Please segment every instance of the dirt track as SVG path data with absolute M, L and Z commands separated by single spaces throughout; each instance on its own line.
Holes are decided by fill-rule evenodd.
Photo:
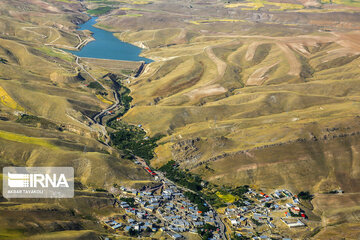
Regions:
M 210 59 L 216 64 L 218 73 L 218 78 L 222 78 L 224 76 L 227 66 L 227 65 L 224 61 L 220 59 L 215 55 L 211 46 L 206 48 L 205 47 L 205 51 Z
M 266 73 L 272 68 L 279 64 L 279 62 L 277 62 L 269 66 L 264 66 L 266 67 L 259 68 L 252 73 L 248 79 L 246 83 L 246 85 L 250 86 L 250 85 L 254 86 L 262 85 L 266 79 Z
M 299 76 L 299 75 L 301 71 L 301 64 L 298 60 L 293 52 L 285 43 L 278 42 L 277 44 L 279 47 L 285 54 L 288 60 L 289 64 L 289 69 L 290 67 L 288 74 L 294 76 Z
M 261 42 L 254 42 L 250 44 L 248 48 L 245 56 L 245 60 L 247 61 L 251 61 L 253 58 L 255 54 L 257 47 L 263 43 Z
M 192 100 L 200 98 L 214 95 L 218 95 L 226 92 L 227 90 L 223 87 L 218 84 L 213 84 L 215 85 L 212 85 L 201 87 L 191 91 L 190 92 L 185 94 L 187 96 Z

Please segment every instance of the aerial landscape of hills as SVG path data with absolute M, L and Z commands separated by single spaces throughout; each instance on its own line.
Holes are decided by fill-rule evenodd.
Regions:
M 73 167 L 75 174 L 75 197 L 67 199 L 8 199 L 0 195 L 0 239 L 311 239 L 360 239 L 360 1 L 351 0 L 112 0 L 1 0 L 0 5 L 0 167 Z M 110 59 L 105 54 L 113 51 L 114 44 L 132 43 L 122 46 L 134 50 L 134 59 L 121 57 Z M 96 56 L 80 57 L 76 54 L 104 40 Z M 96 34 L 79 26 L 95 18 Z M 117 41 L 95 37 L 109 32 Z M 300 225 L 294 228 L 289 221 Z

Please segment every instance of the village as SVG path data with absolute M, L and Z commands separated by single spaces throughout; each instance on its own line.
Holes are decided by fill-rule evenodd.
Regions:
M 284 189 L 274 191 L 273 193 L 268 195 L 264 193 L 249 188 L 242 199 L 236 204 L 229 204 L 225 209 L 222 215 L 223 218 L 231 230 L 231 231 L 236 233 L 235 235 L 244 239 L 264 240 L 277 239 L 290 239 L 283 236 L 277 229 L 292 229 L 296 228 L 303 229 L 307 228 L 307 224 L 308 218 L 305 213 L 300 207 L 300 202 L 299 198 L 288 190 Z
M 130 190 L 123 187 L 123 194 L 121 194 L 120 199 L 134 199 L 134 204 L 130 205 L 128 201 L 124 201 L 118 202 L 119 207 L 125 209 L 127 216 L 126 220 L 127 224 L 124 225 L 110 219 L 106 222 L 112 229 L 123 228 L 125 232 L 137 233 L 146 232 L 155 232 L 159 230 L 167 232 L 169 236 L 175 239 L 183 239 L 182 233 L 187 232 L 197 234 L 197 229 L 207 224 L 215 225 L 214 213 L 211 211 L 204 213 L 198 210 L 198 207 L 192 203 L 179 191 L 175 185 L 165 182 L 166 186 L 162 192 L 162 194 L 154 194 L 150 191 L 146 190 L 142 191 Z M 213 235 L 213 239 L 221 239 L 219 234 L 215 231 Z M 130 196 L 136 196 L 133 198 Z
M 121 216 L 103 219 L 103 223 L 106 228 L 114 232 L 136 237 L 153 237 L 156 232 L 165 233 L 169 239 L 191 239 L 195 236 L 201 235 L 203 239 L 212 239 L 216 240 L 225 239 L 266 239 L 291 239 L 285 237 L 277 231 L 273 231 L 279 228 L 306 228 L 307 217 L 304 211 L 299 207 L 300 201 L 298 197 L 286 189 L 277 190 L 268 195 L 262 192 L 249 188 L 241 199 L 233 203 L 228 203 L 226 207 L 221 211 L 210 208 L 205 212 L 199 210 L 199 206 L 188 199 L 184 194 L 184 189 L 169 180 L 160 172 L 156 172 L 150 169 L 145 162 L 135 162 L 143 167 L 159 184 L 155 186 L 142 187 L 141 189 L 132 189 L 121 186 L 119 194 L 114 202 L 114 206 L 124 210 L 125 214 Z
M 165 178 L 161 173 L 157 173 L 153 171 L 144 163 L 137 162 L 137 164 L 143 164 L 145 170 L 155 178 L 161 184 L 151 187 L 144 187 L 138 190 L 124 187 L 120 187 L 121 192 L 118 197 L 114 205 L 125 210 L 126 214 L 120 218 L 105 219 L 103 222 L 106 227 L 113 230 L 126 233 L 132 236 L 145 236 L 158 231 L 165 232 L 170 239 L 188 239 L 182 234 L 192 234 L 197 235 L 199 229 L 203 228 L 204 232 L 210 231 L 212 239 L 216 240 L 224 239 L 221 235 L 221 230 L 218 222 L 215 217 L 216 213 L 212 210 L 205 212 L 200 211 L 197 205 L 189 201 L 184 195 L 183 191 L 170 181 Z

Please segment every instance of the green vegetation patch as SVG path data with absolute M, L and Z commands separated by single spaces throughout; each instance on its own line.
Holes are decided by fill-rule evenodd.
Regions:
M 212 232 L 217 230 L 218 229 L 214 226 L 210 224 L 205 224 L 204 226 L 197 229 L 197 233 L 200 235 L 203 240 L 211 239 L 213 237 L 213 233 Z
M 192 174 L 191 172 L 185 171 L 179 168 L 175 161 L 171 160 L 166 164 L 158 169 L 164 173 L 165 173 L 166 177 L 176 183 L 186 188 L 196 192 L 196 194 L 189 192 L 187 197 L 193 202 L 197 204 L 200 211 L 207 211 L 208 207 L 204 205 L 205 201 L 209 202 L 215 208 L 227 206 L 225 204 L 227 201 L 218 196 L 218 191 L 219 191 L 217 187 L 211 184 L 205 185 L 207 184 L 201 185 L 205 182 L 197 175 Z M 229 196 L 232 194 L 228 192 L 224 192 L 220 190 L 220 192 L 225 196 Z
M 16 122 L 33 127 L 40 127 L 46 129 L 55 129 L 62 130 L 61 127 L 60 127 L 54 123 L 43 118 L 42 118 L 35 116 L 25 114 L 21 116 Z
M 122 85 L 120 85 L 121 90 L 120 88 L 121 93 L 119 97 L 119 100 L 124 109 L 122 114 L 118 115 L 118 117 L 123 116 L 130 108 L 130 104 L 133 99 L 129 94 L 130 94 L 130 89 L 127 88 Z
M 192 194 L 190 197 L 192 198 L 194 203 L 198 204 L 198 208 L 203 203 L 207 202 L 215 208 L 225 207 L 227 203 L 233 203 L 240 206 L 245 206 L 244 201 L 252 202 L 244 195 L 248 191 L 249 187 L 248 185 L 240 186 L 236 188 L 224 187 L 219 188 L 219 186 L 209 183 L 205 183 L 200 176 L 192 174 L 191 172 L 180 169 L 178 165 L 175 161 L 172 160 L 158 169 L 166 175 L 166 177 L 170 180 L 186 188 L 196 192 L 196 196 Z
M 105 189 L 101 188 L 96 188 L 95 191 L 98 192 L 109 192 Z
M 304 78 L 303 79 L 312 77 L 315 71 L 312 67 L 308 62 L 308 61 L 305 57 L 301 56 L 299 56 L 300 59 L 302 64 L 301 67 L 300 77 Z
M 131 207 L 135 207 L 135 199 L 133 198 L 127 198 L 124 197 L 120 198 L 120 201 L 128 203 L 129 206 Z
M 242 186 L 241 186 L 231 190 L 229 190 L 230 193 L 234 195 L 239 197 L 240 198 L 244 198 L 244 194 L 249 191 L 249 187 L 248 185 L 244 185 Z
M 175 161 L 171 160 L 173 161 L 170 161 L 166 164 L 162 166 L 159 170 L 165 173 L 167 177 L 168 178 L 173 181 L 189 189 L 194 191 L 198 191 L 202 190 L 201 182 L 202 180 L 199 176 L 195 176 L 190 173 L 184 171 L 179 168 L 178 167 Z
M 251 218 L 251 221 L 257 226 L 261 226 L 262 224 L 262 223 L 253 218 Z
M 246 206 L 245 201 L 252 202 L 252 201 L 248 199 L 245 195 L 246 192 L 248 192 L 249 188 L 248 184 L 243 186 L 241 186 L 234 188 L 229 188 L 223 187 L 219 192 L 222 194 L 223 198 L 219 196 L 220 195 L 216 194 L 222 199 L 226 202 L 234 203 L 237 207 Z M 228 197 L 226 198 L 223 197 Z M 224 200 L 229 200 L 227 201 Z M 231 199 L 230 197 L 231 195 Z
M 161 135 L 156 135 L 152 137 L 146 136 L 146 132 L 139 126 L 130 125 L 122 121 L 117 120 L 124 115 L 130 108 L 130 104 L 133 99 L 129 95 L 131 90 L 124 86 L 116 79 L 112 78 L 114 84 L 114 88 L 119 92 L 119 98 L 120 104 L 122 107 L 122 111 L 113 118 L 108 121 L 107 126 L 114 131 L 110 134 L 111 142 L 115 147 L 121 150 L 126 154 L 128 158 L 132 159 L 136 156 L 140 157 L 147 161 L 148 161 L 154 157 L 154 149 L 158 146 L 156 142 L 163 136 Z
M 48 148 L 52 149 L 56 149 L 58 148 L 54 145 L 53 145 L 47 141 L 42 139 L 31 137 L 26 136 L 9 132 L 1 131 L 0 129 L 0 138 L 11 141 L 13 141 L 28 144 L 33 144 Z
M 204 200 L 203 200 L 199 194 L 191 192 L 185 192 L 184 195 L 186 197 L 193 203 L 197 205 L 199 211 L 206 212 L 210 210 L 210 209 Z
M 90 15 L 95 15 L 97 16 L 106 14 L 110 12 L 113 8 L 109 6 L 103 6 L 105 7 L 100 7 L 93 9 L 87 11 L 87 13 L 92 14 Z
M 236 196 L 232 195 L 233 194 L 227 193 L 218 192 L 215 194 L 225 202 L 228 203 L 232 203 L 236 201 L 237 200 Z
M 49 56 L 61 59 L 66 61 L 71 62 L 74 60 L 73 57 L 69 54 L 64 53 L 59 51 L 55 51 L 54 49 L 50 47 L 42 46 L 43 47 L 35 48 L 38 50 L 43 53 L 44 53 Z
M 100 90 L 105 90 L 101 85 L 100 83 L 93 81 L 95 82 L 91 82 L 88 86 L 90 88 Z
M 142 158 L 146 160 L 151 160 L 154 156 L 154 149 L 158 146 L 156 143 L 160 138 L 160 136 L 150 137 L 146 137 L 146 132 L 141 128 L 137 126 L 129 125 L 123 122 L 119 121 L 119 122 L 114 121 L 108 125 L 116 131 L 110 134 L 111 140 L 113 145 L 117 148 L 124 151 L 124 153 L 128 155 L 128 157 L 133 158 L 133 156 L 137 156 Z

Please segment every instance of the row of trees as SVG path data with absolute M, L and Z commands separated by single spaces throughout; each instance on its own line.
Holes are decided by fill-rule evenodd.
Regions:
M 171 160 L 166 164 L 162 166 L 159 170 L 166 173 L 167 178 L 191 190 L 196 191 L 200 191 L 203 189 L 202 188 L 201 184 L 202 180 L 199 176 L 193 175 L 191 173 L 184 171 L 177 167 L 175 161 Z
M 122 150 L 127 154 L 138 156 L 146 160 L 151 160 L 154 156 L 154 148 L 158 146 L 156 142 L 160 139 L 160 136 L 156 136 L 152 138 L 145 138 L 145 132 L 134 131 L 133 129 L 129 128 L 124 128 L 119 130 L 118 128 L 116 132 L 110 134 L 113 146 L 114 144 L 118 149 Z

